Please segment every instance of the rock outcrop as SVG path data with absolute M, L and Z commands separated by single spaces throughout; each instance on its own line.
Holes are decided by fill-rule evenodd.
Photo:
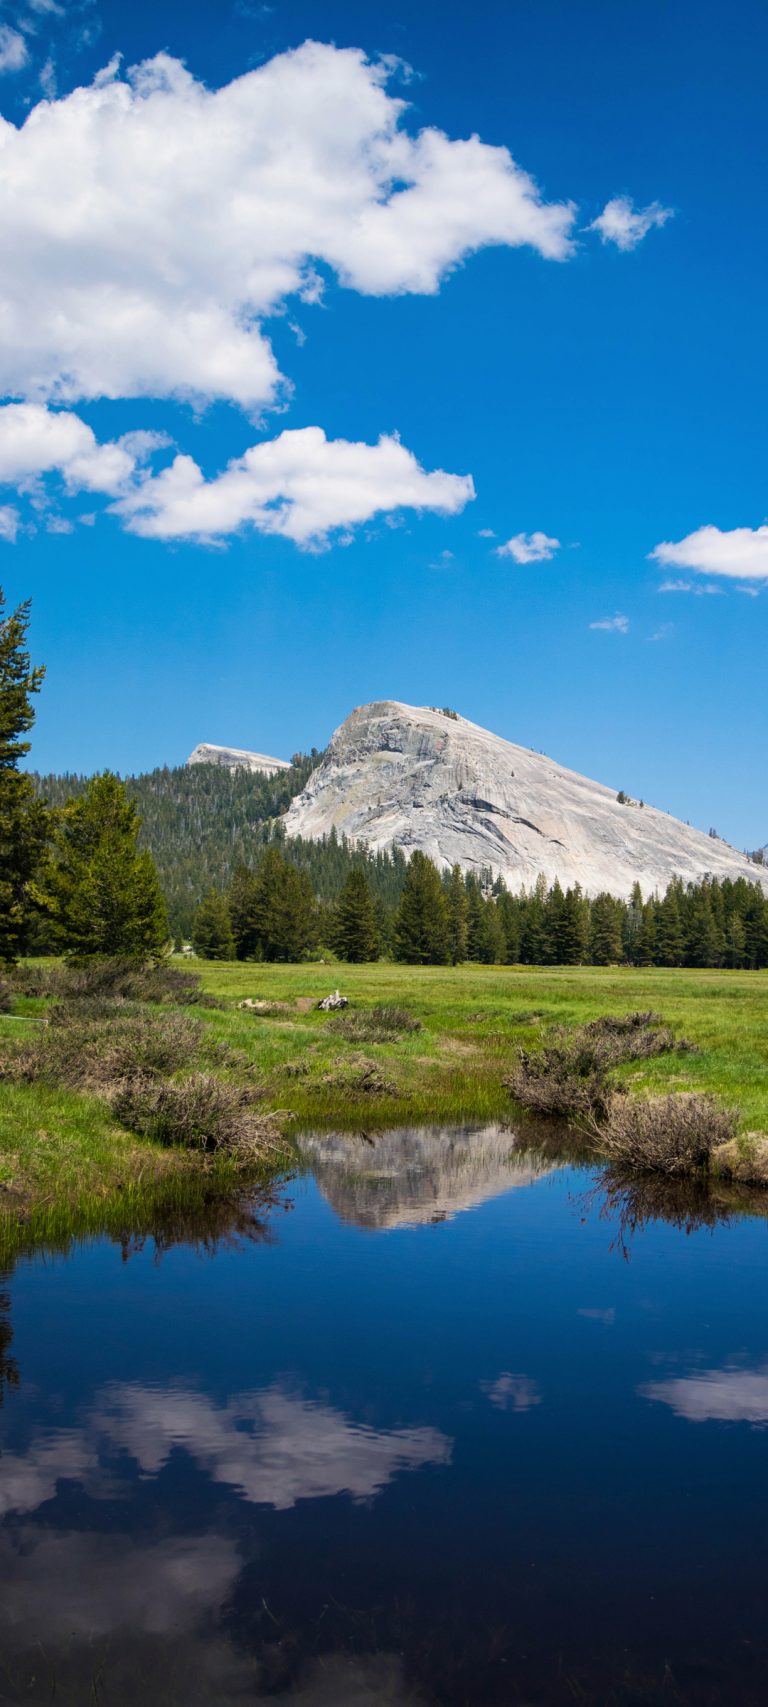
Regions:
M 250 771 L 272 775 L 291 768 L 288 761 L 245 750 L 202 743 L 197 745 L 187 760 L 187 765 L 206 764 L 213 764 L 230 769 L 241 768 Z
M 664 889 L 675 875 L 692 882 L 710 874 L 718 878 L 745 877 L 768 890 L 768 872 L 734 848 L 650 806 L 630 800 L 536 752 L 515 745 L 462 718 L 428 708 L 414 708 L 395 701 L 381 701 L 355 709 L 335 733 L 325 757 L 283 819 L 287 835 L 319 840 L 333 829 L 376 850 L 396 845 L 408 854 L 418 848 L 443 868 L 457 863 L 465 872 L 489 869 L 514 891 L 534 885 L 539 874 L 566 887 L 579 883 L 588 895 L 606 891 L 626 898 L 638 881 L 645 896 Z

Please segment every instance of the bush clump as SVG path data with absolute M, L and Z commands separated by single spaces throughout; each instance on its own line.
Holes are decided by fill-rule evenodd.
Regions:
M 574 1120 L 593 1120 L 604 1116 L 614 1093 L 610 1077 L 611 1070 L 629 1061 L 653 1057 L 682 1048 L 694 1048 L 684 1040 L 678 1042 L 670 1028 L 656 1024 L 660 1016 L 648 1011 L 616 1016 L 606 1016 L 570 1031 L 561 1027 L 553 1032 L 550 1041 L 536 1051 L 519 1048 L 516 1066 L 503 1082 L 516 1100 L 534 1113 Z
M 54 1023 L 36 1028 L 34 1036 L 8 1045 L 0 1059 L 0 1078 L 17 1082 L 39 1081 L 97 1093 L 136 1074 L 156 1076 L 177 1071 L 193 1063 L 205 1041 L 202 1023 L 187 1014 L 164 1014 L 143 1010 L 124 1013 L 118 1008 L 102 1017 L 79 1016 L 64 1006 L 56 1011 Z
M 223 1152 L 246 1165 L 263 1160 L 275 1152 L 278 1127 L 276 1116 L 255 1109 L 261 1092 L 222 1080 L 212 1074 L 201 1072 L 179 1082 L 157 1082 L 154 1078 L 137 1076 L 126 1081 L 112 1096 L 111 1105 L 116 1118 L 131 1131 L 166 1145 L 179 1145 L 211 1153 Z
M 8 978 L 0 974 L 0 1013 L 7 1013 L 11 1011 L 14 996 L 16 992 L 12 983 Z
M 712 1096 L 689 1093 L 675 1093 L 646 1099 L 613 1096 L 603 1119 L 594 1129 L 595 1148 L 612 1163 L 639 1173 L 659 1173 L 679 1177 L 708 1171 L 714 1150 L 734 1137 L 739 1111 L 719 1106 Z
M 396 1042 L 404 1037 L 421 1031 L 422 1023 L 409 1009 L 392 1004 L 380 1004 L 367 1010 L 353 1010 L 342 1014 L 329 1021 L 327 1029 L 337 1035 L 356 1042 Z
M 393 1096 L 399 1095 L 398 1086 L 392 1081 L 387 1079 L 377 1064 L 363 1056 L 349 1058 L 339 1057 L 334 1064 L 335 1070 L 326 1073 L 322 1081 L 326 1086 L 349 1093 L 370 1096 L 386 1095 Z
M 219 1006 L 215 999 L 201 990 L 199 977 L 194 973 L 163 962 L 143 961 L 130 957 L 96 956 L 64 964 L 55 963 L 20 966 L 14 971 L 14 983 L 19 992 L 31 996 L 47 996 L 75 1002 L 95 999 L 146 1002 L 178 1005 Z

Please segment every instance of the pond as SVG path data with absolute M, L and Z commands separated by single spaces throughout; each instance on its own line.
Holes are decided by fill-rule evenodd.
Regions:
M 91 1240 L 64 1254 L 27 1255 L 4 1280 L 2 1455 L 0 1462 L 0 1702 L 229 1705 L 272 1699 L 313 1707 L 532 1707 L 577 1703 L 764 1703 L 768 1690 L 768 1338 L 765 1215 L 679 1191 L 629 1189 L 564 1156 L 562 1148 L 497 1127 L 304 1137 L 300 1170 L 266 1201 L 245 1202 L 196 1229 L 165 1227 L 158 1239 Z

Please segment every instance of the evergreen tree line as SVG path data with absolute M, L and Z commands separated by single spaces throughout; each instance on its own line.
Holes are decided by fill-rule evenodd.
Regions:
M 193 935 L 194 947 L 205 957 L 297 961 L 330 950 L 346 961 L 369 961 L 383 955 L 411 964 L 452 964 L 611 965 L 758 968 L 768 967 L 768 899 L 757 885 L 744 878 L 687 884 L 675 879 L 663 895 L 644 900 L 638 884 L 628 903 L 605 893 L 589 898 L 577 887 L 565 890 L 540 878 L 532 891 L 513 895 L 489 873 L 463 875 L 458 865 L 441 875 L 434 863 L 418 850 L 403 867 L 399 899 L 389 903 L 376 894 L 371 878 L 378 866 L 359 849 L 346 851 L 352 863 L 333 900 L 318 895 L 291 842 L 269 846 L 255 867 L 240 866 L 225 891 L 211 890 L 198 910 Z

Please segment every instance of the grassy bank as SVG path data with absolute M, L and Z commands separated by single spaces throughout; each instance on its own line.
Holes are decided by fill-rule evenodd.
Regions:
M 256 1048 L 274 1095 L 302 1121 L 345 1126 L 403 1121 L 509 1117 L 511 1102 L 501 1083 L 517 1044 L 533 1045 L 547 1026 L 581 1024 L 605 1014 L 645 1008 L 657 1010 L 675 1031 L 691 1039 L 700 1053 L 659 1057 L 622 1068 L 622 1076 L 638 1091 L 692 1090 L 715 1095 L 741 1108 L 743 1128 L 768 1131 L 768 974 L 721 971 L 466 967 L 422 968 L 379 964 L 368 966 L 263 966 L 196 962 L 206 989 L 232 1003 L 249 997 L 286 1007 L 261 1018 L 235 1010 L 209 1016 L 241 1048 Z M 312 1005 L 337 985 L 357 1008 L 387 1003 L 408 1008 L 421 1020 L 422 1030 L 395 1043 L 348 1043 Z M 376 1061 L 398 1090 L 397 1096 L 359 1094 L 344 1080 L 343 1061 L 359 1054 Z
M 418 968 L 380 964 L 367 966 L 273 965 L 192 962 L 205 988 L 223 1005 L 199 1011 L 207 1046 L 223 1043 L 260 1082 L 265 1108 L 284 1111 L 286 1135 L 301 1126 L 375 1129 L 386 1125 L 509 1119 L 514 1109 L 503 1083 L 519 1045 L 531 1048 L 551 1025 L 580 1025 L 606 1014 L 651 1007 L 698 1050 L 629 1063 L 618 1071 L 632 1090 L 641 1094 L 682 1090 L 709 1093 L 739 1109 L 742 1130 L 768 1132 L 768 975 L 759 973 L 600 969 Z M 238 1190 L 237 1173 L 225 1157 L 211 1159 L 125 1132 L 104 1098 L 44 1084 L 0 1084 L 0 1223 L 45 1236 L 103 1226 L 116 1230 L 186 1197 Z M 45 1016 L 46 1002 L 20 997 L 14 1014 L 0 1016 L 0 1042 L 28 1033 Z M 352 1006 L 342 1018 L 318 1012 L 316 1002 L 338 984 Z M 370 1020 L 372 1008 L 401 1009 L 392 1031 Z M 236 1004 L 247 997 L 267 1006 L 260 1011 L 243 1011 Z M 403 1012 L 418 1024 L 408 1030 Z

